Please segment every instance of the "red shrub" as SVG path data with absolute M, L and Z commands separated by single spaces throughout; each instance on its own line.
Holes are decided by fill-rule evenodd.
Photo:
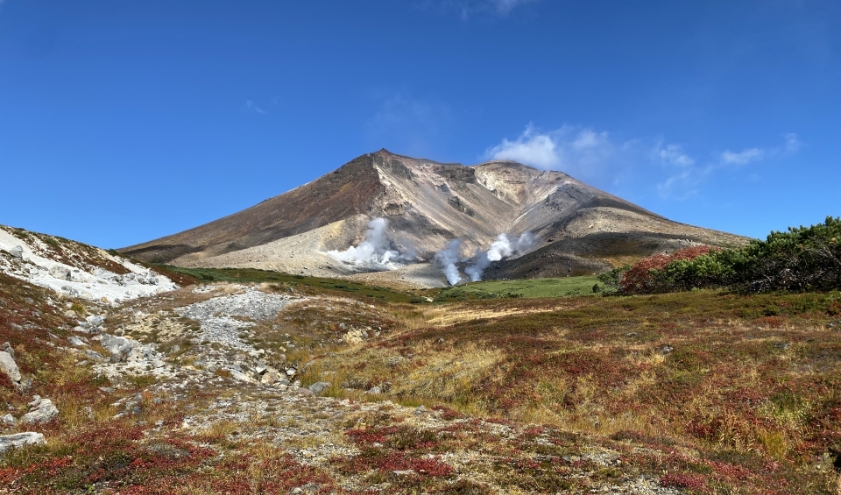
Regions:
M 662 270 L 665 266 L 674 261 L 683 260 L 693 260 L 699 256 L 709 254 L 711 251 L 719 249 L 709 246 L 699 246 L 678 250 L 670 254 L 659 254 L 651 256 L 640 261 L 625 273 L 622 280 L 619 285 L 620 291 L 624 293 L 633 294 L 649 293 L 654 291 L 653 283 L 652 270 Z
M 662 476 L 661 481 L 662 485 L 668 487 L 672 487 L 687 488 L 693 490 L 702 490 L 706 488 L 706 481 L 703 475 L 697 474 L 673 473 L 668 473 Z

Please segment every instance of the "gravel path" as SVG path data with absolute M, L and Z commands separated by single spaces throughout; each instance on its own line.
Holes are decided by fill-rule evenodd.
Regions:
M 252 287 L 242 286 L 242 292 L 216 297 L 176 309 L 179 314 L 199 322 L 201 326 L 201 332 L 197 337 L 207 343 L 219 343 L 229 347 L 247 352 L 254 352 L 254 348 L 241 340 L 242 333 L 255 325 L 241 318 L 246 318 L 254 320 L 269 320 L 275 318 L 282 309 L 292 302 L 302 300 L 283 295 L 268 294 Z

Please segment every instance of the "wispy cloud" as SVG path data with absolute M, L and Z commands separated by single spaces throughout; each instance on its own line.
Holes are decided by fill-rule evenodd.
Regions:
M 490 15 L 500 17 L 508 16 L 511 12 L 520 7 L 527 4 L 536 3 L 541 0 L 423 0 L 415 3 L 415 7 L 422 10 L 432 10 L 447 14 L 457 13 L 463 20 L 467 20 L 474 15 Z
M 655 147 L 654 152 L 663 164 L 672 165 L 685 168 L 694 165 L 695 160 L 687 155 L 684 151 L 681 145 L 675 144 L 664 145 L 660 141 Z
M 759 148 L 757 147 L 745 149 L 739 152 L 734 152 L 730 150 L 726 150 L 720 154 L 720 162 L 725 165 L 730 165 L 741 166 L 771 158 L 778 157 L 785 154 L 795 153 L 800 149 L 801 143 L 797 135 L 793 133 L 788 133 L 783 135 L 784 143 L 778 146 L 767 148 Z
M 702 184 L 721 171 L 729 169 L 736 170 L 753 163 L 781 157 L 795 153 L 800 149 L 802 144 L 797 135 L 793 133 L 783 135 L 784 141 L 782 145 L 766 148 L 754 147 L 748 148 L 735 152 L 728 149 L 716 155 L 702 166 L 694 166 L 695 161 L 682 153 L 682 149 L 678 147 L 671 151 L 675 145 L 664 147 L 660 146 L 654 151 L 662 157 L 671 158 L 662 160 L 664 164 L 679 165 L 667 179 L 658 184 L 658 191 L 663 198 L 672 199 L 684 199 L 698 192 Z M 758 180 L 758 174 L 754 173 L 750 175 L 753 181 Z
M 764 149 L 756 148 L 749 148 L 751 149 L 746 149 L 740 152 L 733 152 L 729 150 L 724 151 L 721 155 L 721 163 L 728 165 L 745 165 L 753 161 L 759 161 L 765 158 L 766 153 Z
M 796 133 L 785 134 L 781 145 L 766 148 L 752 147 L 737 151 L 727 150 L 710 155 L 710 159 L 700 160 L 678 143 L 666 143 L 662 139 L 654 142 L 643 139 L 616 140 L 607 132 L 581 126 L 566 125 L 556 130 L 542 131 L 530 123 L 516 139 L 504 139 L 497 145 L 487 148 L 484 154 L 484 159 L 512 160 L 542 169 L 561 170 L 581 180 L 623 187 L 638 181 L 656 182 L 656 191 L 663 199 L 682 200 L 695 195 L 718 174 L 737 171 L 751 164 L 765 160 L 778 159 L 797 152 L 802 145 Z M 750 180 L 758 180 L 754 171 Z
M 243 108 L 246 112 L 250 113 L 254 113 L 263 115 L 269 113 L 262 108 L 258 106 L 251 100 L 247 100 L 244 105 Z
M 798 137 L 796 133 L 788 133 L 783 136 L 785 140 L 785 147 L 786 151 L 793 153 L 799 151 L 802 144 Z
M 495 8 L 496 12 L 500 15 L 507 15 L 516 7 L 537 1 L 538 0 L 489 0 L 489 4 Z

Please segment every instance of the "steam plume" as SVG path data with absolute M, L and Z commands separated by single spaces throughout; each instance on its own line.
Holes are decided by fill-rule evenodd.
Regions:
M 461 242 L 460 238 L 451 240 L 446 248 L 436 253 L 435 260 L 440 266 L 446 277 L 450 285 L 455 285 L 461 281 L 461 277 L 456 266 L 459 260 L 459 253 Z
M 378 217 L 369 222 L 363 241 L 356 246 L 352 246 L 343 251 L 331 250 L 327 254 L 341 261 L 359 266 L 378 269 L 393 269 L 399 266 L 396 262 L 415 260 L 414 248 L 410 245 L 407 253 L 402 253 L 393 247 L 393 244 L 386 231 L 389 222 L 384 218 Z
M 508 237 L 505 233 L 500 234 L 487 251 L 479 251 L 472 260 L 472 264 L 465 269 L 465 273 L 470 277 L 471 281 L 480 281 L 485 271 L 491 262 L 500 260 L 508 257 L 516 253 L 521 253 L 528 250 L 534 244 L 534 236 L 529 232 L 525 232 L 520 237 L 510 241 Z

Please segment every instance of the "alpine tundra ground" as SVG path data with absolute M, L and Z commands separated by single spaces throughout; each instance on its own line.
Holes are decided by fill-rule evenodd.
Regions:
M 455 300 L 435 291 L 400 292 L 335 281 L 329 286 L 317 279 L 281 277 L 256 283 L 227 271 L 230 281 L 203 283 L 182 274 L 180 290 L 117 305 L 72 299 L 0 274 L 0 342 L 9 342 L 23 379 L 15 383 L 0 372 L 0 406 L 8 410 L 2 434 L 42 433 L 45 443 L 8 449 L 0 458 L 0 493 L 110 493 L 114 494 L 391 493 L 836 493 L 841 433 L 841 294 L 741 296 L 707 291 L 646 297 L 578 296 L 533 299 L 514 297 Z M 46 422 L 23 423 L 20 418 L 38 406 L 35 395 L 51 400 L 59 414 Z

